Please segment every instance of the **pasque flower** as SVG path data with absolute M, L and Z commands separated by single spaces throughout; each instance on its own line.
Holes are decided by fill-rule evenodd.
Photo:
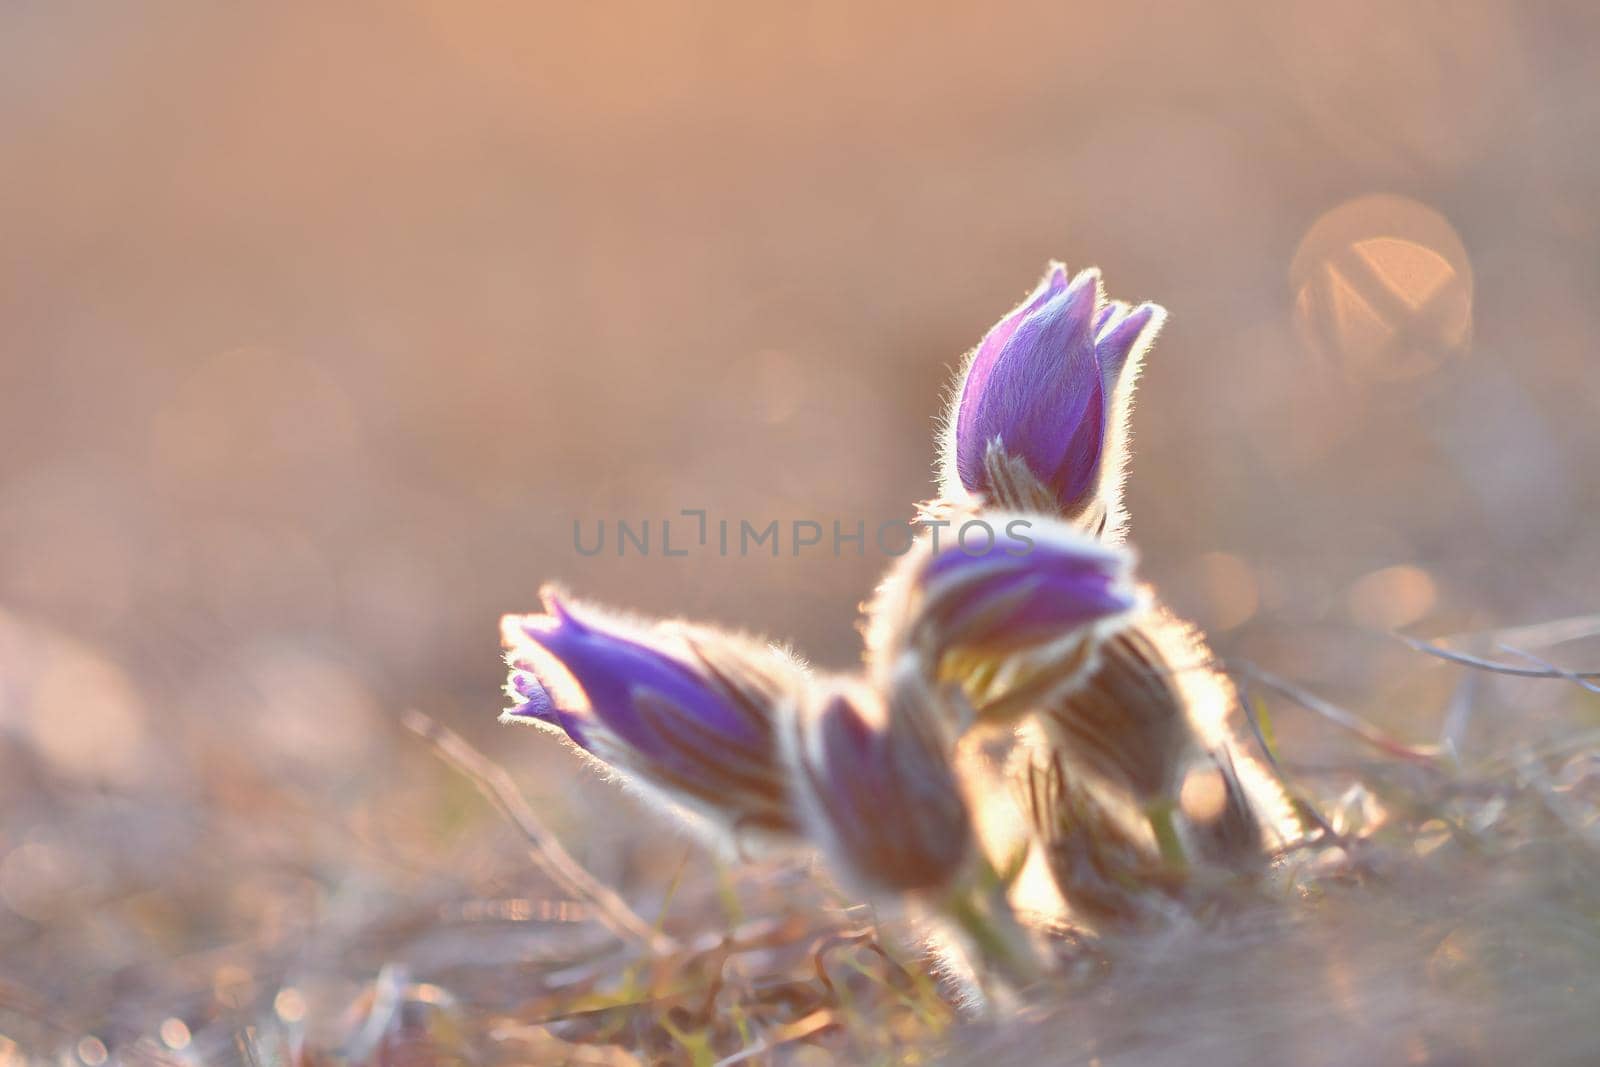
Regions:
M 1170 663 L 1154 643 L 1147 625 L 1135 625 L 1105 641 L 1098 668 L 1080 687 L 1046 704 L 1040 718 L 1047 731 L 1064 742 L 1073 762 L 1123 787 L 1143 801 L 1175 796 L 1189 763 L 1201 752 L 1176 673 L 1184 666 Z
M 976 498 L 978 505 L 1054 512 L 1092 531 L 1119 537 L 1123 521 L 1120 484 L 1126 461 L 1127 416 L 1139 364 L 1164 320 L 1165 310 L 1150 302 L 1133 306 L 1104 299 L 1099 271 L 1091 268 L 1069 278 L 1065 266 L 1054 262 L 1031 296 L 990 330 L 968 360 L 946 421 L 943 490 L 946 499 Z
M 885 580 L 874 603 L 868 630 L 869 655 L 876 665 L 892 664 L 908 653 L 918 656 L 938 681 L 960 681 L 974 705 L 994 711 L 997 699 L 1021 711 L 1026 703 L 1084 676 L 1095 665 L 1098 643 L 1143 602 L 1130 575 L 1134 556 L 1128 549 L 1096 540 L 1068 523 L 1044 516 L 995 511 L 982 513 L 935 550 L 932 538 L 923 538 Z M 984 528 L 970 539 L 965 534 L 976 523 Z
M 1071 276 L 1056 262 L 1030 297 L 991 329 L 964 364 L 944 426 L 941 498 L 924 507 L 929 528 L 887 575 L 869 608 L 865 677 L 818 681 L 791 655 L 762 641 L 690 623 L 633 619 L 545 591 L 545 612 L 503 620 L 512 705 L 501 719 L 555 731 L 630 788 L 664 803 L 737 845 L 807 843 L 820 848 L 844 885 L 951 935 L 952 953 L 1016 989 L 1040 972 L 1008 897 L 1023 851 L 1007 835 L 1027 835 L 1043 852 L 1059 888 L 1083 917 L 1122 922 L 1191 902 L 1202 872 L 1257 870 L 1260 855 L 1283 840 L 1283 795 L 1235 743 L 1226 723 L 1237 702 L 1199 637 L 1134 580 L 1122 498 L 1131 398 L 1143 358 L 1166 317 L 1160 306 L 1109 301 L 1093 268 Z M 1011 803 L 1019 775 L 1025 778 L 1022 809 Z
M 1162 908 L 1163 901 L 1179 888 L 1177 871 L 1165 865 L 1144 814 L 1094 781 L 1069 772 L 1057 753 L 1049 753 L 1044 760 L 1027 763 L 1021 782 L 1025 810 L 1047 868 L 1074 915 L 1099 925 L 1132 922 Z
M 787 752 L 806 826 L 845 885 L 884 904 L 923 911 L 953 928 L 979 962 L 981 970 L 1015 989 L 1033 980 L 1041 971 L 1031 944 L 1009 907 L 1005 882 L 989 864 L 978 844 L 966 795 L 951 760 L 955 738 L 946 726 L 952 717 L 936 705 L 962 699 L 956 690 L 931 685 L 918 664 L 908 657 L 889 675 L 887 692 L 857 680 L 840 680 L 816 687 L 809 701 L 797 706 L 787 737 Z
M 948 756 L 952 744 L 939 715 L 918 704 L 923 689 L 900 688 L 887 700 L 863 682 L 842 680 L 819 687 L 796 712 L 789 752 L 799 801 L 808 815 L 808 824 L 844 882 L 871 895 L 937 891 L 952 884 L 971 860 L 975 847 L 968 808 Z
M 1069 777 L 1096 781 L 1129 797 L 1147 815 L 1165 858 L 1183 863 L 1203 858 L 1238 863 L 1260 854 L 1264 843 L 1280 843 L 1285 811 L 1282 791 L 1236 746 L 1228 722 L 1238 701 L 1229 683 L 1214 670 L 1209 651 L 1192 627 L 1153 604 L 1101 643 L 1098 665 L 1080 684 L 1041 703 L 1037 722 Z M 1185 786 L 1200 779 L 1209 782 L 1212 800 L 1198 806 L 1184 804 Z
M 808 683 L 808 671 L 784 651 L 743 636 L 681 622 L 642 622 L 584 605 L 569 604 L 557 591 L 545 590 L 546 615 L 506 616 L 501 625 L 511 671 L 506 690 L 515 702 L 501 720 L 554 729 L 630 785 L 731 833 L 739 844 L 788 837 L 797 829 L 784 769 L 779 764 L 775 718 L 780 707 L 801 699 Z

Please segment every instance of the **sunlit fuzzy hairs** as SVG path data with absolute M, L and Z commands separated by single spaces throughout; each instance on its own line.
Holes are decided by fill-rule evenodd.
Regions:
M 1284 791 L 1236 741 L 1228 721 L 1237 699 L 1228 681 L 1216 671 L 1202 639 L 1193 628 L 1155 604 L 1103 643 L 1099 668 L 1080 686 L 1038 707 L 1035 749 L 1050 753 L 1046 761 L 1059 764 L 1064 774 L 1103 794 L 1107 787 L 1131 800 L 1147 817 L 1168 860 L 1181 864 L 1208 862 L 1247 868 L 1292 839 L 1295 825 Z
M 1014 782 L 1046 868 L 1075 919 L 1101 929 L 1134 923 L 1172 911 L 1183 871 L 1165 860 L 1146 817 L 1124 797 L 1070 771 L 1063 765 L 1060 749 L 1048 745 L 1022 750 Z
M 1129 458 L 1131 404 L 1144 357 L 1165 322 L 1166 310 L 1150 302 L 1134 306 L 1106 299 L 1098 270 L 1090 268 L 1069 279 L 1064 265 L 1051 262 L 1044 279 L 1026 301 L 1002 318 L 965 359 L 953 383 L 938 436 L 941 506 L 971 512 L 984 506 L 1056 514 L 1112 542 L 1123 539 L 1126 523 L 1123 489 Z
M 506 616 L 501 624 L 510 672 L 506 691 L 515 703 L 501 715 L 501 722 L 533 725 L 561 734 L 579 751 L 635 793 L 678 814 L 713 844 L 739 855 L 797 844 L 800 826 L 790 796 L 788 774 L 779 757 L 776 721 L 780 708 L 803 699 L 810 679 L 808 669 L 786 650 L 753 638 L 683 621 L 650 621 L 572 601 L 552 587 L 542 591 L 547 614 Z

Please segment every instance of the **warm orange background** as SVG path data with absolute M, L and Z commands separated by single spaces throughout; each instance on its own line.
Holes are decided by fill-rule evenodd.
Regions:
M 930 493 L 932 423 L 953 365 L 1054 257 L 1102 267 L 1114 295 L 1162 301 L 1172 312 L 1139 394 L 1131 506 L 1147 571 L 1220 647 L 1429 740 L 1459 678 L 1380 636 L 1395 625 L 1434 635 L 1594 611 L 1600 492 L 1600 25 L 1588 5 L 1324 3 L 886 6 L 829 2 L 789 5 L 25 5 L 0 15 L 0 975 L 105 1002 L 160 961 L 216 944 L 288 935 L 354 875 L 398 885 L 478 853 L 481 809 L 392 722 L 412 705 L 460 727 L 520 771 L 543 809 L 603 868 L 641 819 L 538 734 L 498 730 L 497 615 L 532 608 L 544 579 L 609 602 L 763 630 L 838 668 L 856 656 L 855 611 L 881 559 L 581 558 L 570 545 L 573 519 L 655 518 L 694 506 L 731 518 L 896 518 Z M 1505 684 L 1490 694 L 1526 715 L 1571 699 L 1562 687 Z M 583 805 L 630 814 L 595 831 Z

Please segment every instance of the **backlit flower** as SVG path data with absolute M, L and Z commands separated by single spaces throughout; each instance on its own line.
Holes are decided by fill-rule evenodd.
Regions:
M 932 538 L 923 538 L 886 579 L 873 605 L 868 632 L 870 659 L 879 666 L 895 663 L 908 652 L 921 658 L 935 681 L 961 683 L 971 701 L 982 708 L 1005 696 L 1018 712 L 1026 709 L 1024 697 L 1035 700 L 1082 677 L 1095 666 L 1097 644 L 1142 604 L 1141 595 L 1131 579 L 1132 552 L 1099 541 L 1060 520 L 997 511 L 982 513 L 948 535 L 936 550 Z M 967 536 L 974 524 L 984 528 L 978 535 Z
M 843 881 L 869 895 L 938 891 L 953 884 L 971 859 L 975 846 L 968 809 L 949 759 L 950 742 L 937 715 L 916 704 L 924 690 L 899 689 L 888 701 L 863 683 L 841 681 L 817 688 L 811 700 L 797 709 L 790 751 L 798 795 L 808 816 L 808 826 Z
M 967 363 L 947 421 L 942 489 L 946 499 L 974 498 L 984 506 L 1054 512 L 1095 533 L 1118 538 L 1124 521 L 1120 485 L 1126 462 L 1127 414 L 1140 363 L 1165 318 L 1164 310 L 1151 302 L 1133 306 L 1104 299 L 1099 270 L 1087 269 L 1069 278 L 1064 265 L 1054 262 L 1032 296 L 990 329 Z
M 807 671 L 785 652 L 742 636 L 680 622 L 639 622 L 586 606 L 571 605 L 548 589 L 544 597 L 549 614 L 506 617 L 501 624 L 511 670 L 506 690 L 516 703 L 501 716 L 503 722 L 532 724 L 555 730 L 632 785 L 729 831 L 741 840 L 786 837 L 797 829 L 784 769 L 779 764 L 774 720 L 778 707 L 801 699 L 808 683 Z

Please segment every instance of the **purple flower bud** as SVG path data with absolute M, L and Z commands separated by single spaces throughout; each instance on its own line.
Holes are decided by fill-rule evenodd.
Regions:
M 1118 533 L 1122 519 L 1119 482 L 1125 462 L 1127 409 L 1140 362 L 1166 315 L 1160 307 L 1147 303 L 1133 307 L 1103 298 L 1099 272 L 1091 268 L 1069 279 L 1065 267 L 1055 262 L 1032 296 L 990 330 L 969 361 L 948 422 L 944 479 L 946 497 L 972 494 L 988 505 L 1011 508 L 1046 507 L 1087 527 Z M 1032 483 L 1019 492 L 1019 480 Z
M 1040 516 L 984 511 L 935 552 L 931 537 L 906 556 L 879 592 L 868 628 L 869 656 L 879 668 L 896 662 L 908 651 L 919 657 L 936 680 L 961 682 L 971 700 L 989 714 L 996 699 L 1018 704 L 1015 712 L 1082 677 L 1093 667 L 1096 646 L 1144 603 L 1144 596 L 1131 579 L 1132 551 L 1102 542 L 1064 522 Z M 971 537 L 965 536 L 976 523 L 985 529 Z
M 808 814 L 808 825 L 845 883 L 867 895 L 943 890 L 956 881 L 975 851 L 968 809 L 948 756 L 948 745 L 937 715 L 917 702 L 932 695 L 919 685 L 897 685 L 887 705 L 876 691 L 858 683 L 840 682 L 818 690 L 797 714 L 789 752 L 795 775 L 797 795 Z
M 806 670 L 786 654 L 755 641 L 703 627 L 674 622 L 640 623 L 588 608 L 574 608 L 547 589 L 547 615 L 505 617 L 502 627 L 511 670 L 506 690 L 516 703 L 501 716 L 503 722 L 523 722 L 556 730 L 630 784 L 739 834 L 783 837 L 796 830 L 784 772 L 779 763 L 774 718 L 779 707 L 799 700 L 807 685 Z
M 1088 538 L 1063 523 L 990 512 L 981 520 L 996 530 L 996 536 L 973 552 L 961 544 L 945 546 L 926 560 L 918 575 L 927 623 L 935 628 L 943 646 L 1005 651 L 1052 641 L 1068 632 L 1122 616 L 1141 603 L 1130 576 L 1132 552 Z

